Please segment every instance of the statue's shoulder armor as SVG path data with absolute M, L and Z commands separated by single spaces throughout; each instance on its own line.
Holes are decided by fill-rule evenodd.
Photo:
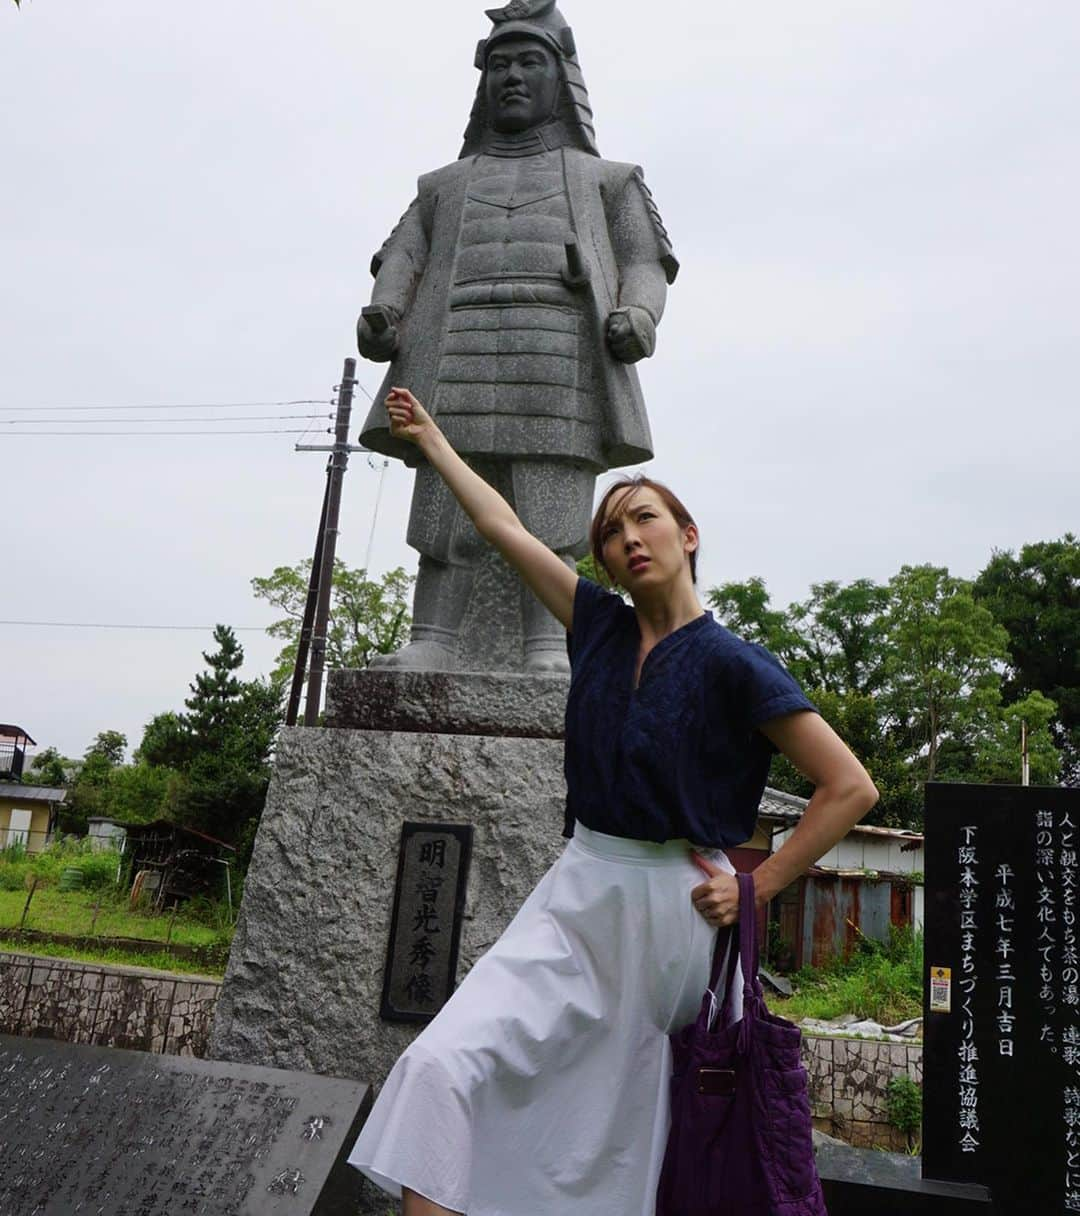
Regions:
M 427 197 L 432 197 L 438 194 L 441 189 L 455 181 L 459 175 L 467 174 L 476 157 L 471 155 L 456 160 L 428 173 L 421 175 L 418 181 L 418 195 L 422 201 Z
M 670 238 L 652 194 L 646 183 L 641 166 L 630 163 L 609 161 L 596 158 L 586 157 L 596 164 L 600 179 L 599 184 L 606 206 L 610 206 L 621 198 L 628 187 L 633 186 L 639 193 L 660 246 L 660 258 L 669 284 L 674 282 L 679 266 Z
M 418 180 L 417 195 L 372 259 L 371 270 L 373 278 L 377 276 L 382 265 L 406 222 L 418 212 L 424 235 L 430 238 L 435 203 L 441 190 L 460 174 L 466 173 L 475 157 L 467 157 L 420 176 Z

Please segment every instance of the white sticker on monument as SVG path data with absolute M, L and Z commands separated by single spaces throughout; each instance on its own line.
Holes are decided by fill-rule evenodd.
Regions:
M 932 967 L 930 973 L 930 1012 L 945 1013 L 951 1012 L 951 969 L 946 967 Z

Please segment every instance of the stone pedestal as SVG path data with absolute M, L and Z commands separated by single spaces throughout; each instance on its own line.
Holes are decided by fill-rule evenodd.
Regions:
M 562 718 L 568 678 L 339 671 L 330 676 L 326 729 L 292 728 L 282 732 L 211 1037 L 210 1057 L 354 1079 L 378 1086 L 418 1028 L 380 1021 L 379 1011 L 402 821 L 472 824 L 475 832 L 457 979 L 496 939 L 563 847 Z M 390 1205 L 385 1196 L 371 1210 L 383 1216 Z

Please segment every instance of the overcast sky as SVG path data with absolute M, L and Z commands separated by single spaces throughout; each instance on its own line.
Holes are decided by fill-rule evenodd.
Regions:
M 601 154 L 642 164 L 682 263 L 652 361 L 641 367 L 657 452 L 649 470 L 682 493 L 703 529 L 702 585 L 761 574 L 780 605 L 805 595 L 812 580 L 890 577 L 902 564 L 930 561 L 971 577 L 992 552 L 1079 528 L 1078 443 L 1080 7 L 1071 0 L 813 0 L 719 1 L 565 0 L 593 105 Z M 366 0 L 187 0 L 181 5 L 122 0 L 0 0 L 0 478 L 4 507 L 0 619 L 125 625 L 266 626 L 274 614 L 250 595 L 250 579 L 311 554 L 323 483 L 324 457 L 293 453 L 294 435 L 145 438 L 17 435 L 30 429 L 79 430 L 20 407 L 268 402 L 330 398 L 370 291 L 369 260 L 413 195 L 416 176 L 456 158 L 475 89 L 474 45 L 490 28 L 480 3 L 432 0 L 385 6 Z M 98 730 L 121 729 L 135 746 L 150 716 L 181 705 L 210 631 L 88 630 L 0 624 L 0 720 L 22 724 L 40 744 L 80 756 Z M 355 456 L 345 484 L 340 557 L 363 565 L 380 473 Z M 412 476 L 395 463 L 387 472 L 371 570 L 415 564 L 402 539 Z M 158 412 L 159 417 L 269 416 L 238 427 L 286 429 L 326 424 L 276 418 L 301 408 Z M 243 632 L 248 677 L 270 670 L 277 643 Z M 113 412 L 52 411 L 52 419 L 151 417 L 121 408 Z M 362 363 L 360 378 L 374 392 L 380 371 Z

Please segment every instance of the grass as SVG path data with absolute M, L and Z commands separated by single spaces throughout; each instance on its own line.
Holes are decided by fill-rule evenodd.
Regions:
M 76 947 L 64 944 L 22 940 L 14 936 L 0 934 L 0 952 L 6 952 L 65 959 L 93 964 L 97 963 L 120 967 L 140 967 L 158 971 L 220 979 L 224 973 L 222 969 L 173 955 L 165 951 L 129 951 L 103 947 L 99 949 Z
M 824 967 L 806 968 L 790 977 L 796 991 L 790 999 L 769 993 L 768 1006 L 774 1012 L 793 1021 L 810 1017 L 827 1021 L 849 1013 L 888 1026 L 922 1014 L 923 937 L 908 928 L 891 927 L 889 942 L 882 944 L 862 936 L 848 961 L 838 960 Z
M 208 923 L 200 909 L 183 910 L 175 917 L 170 938 L 169 929 L 172 913 L 155 914 L 129 910 L 126 892 L 117 890 L 61 892 L 55 888 L 38 885 L 33 896 L 24 927 L 46 932 L 78 936 L 90 935 L 92 927 L 95 936 L 126 937 L 165 943 L 167 937 L 175 944 L 195 946 L 214 945 L 231 940 L 231 931 Z M 16 892 L 0 891 L 0 932 L 18 928 L 29 891 Z
M 28 854 L 18 845 L 0 851 L 0 948 L 25 951 L 92 962 L 133 965 L 203 974 L 220 974 L 223 968 L 213 960 L 225 957 L 233 935 L 232 917 L 224 903 L 199 897 L 183 902 L 174 918 L 172 910 L 160 914 L 130 908 L 127 889 L 115 883 L 119 857 L 112 851 L 92 852 L 84 841 L 60 841 L 39 854 Z M 36 881 L 24 927 L 41 933 L 75 937 L 120 938 L 162 944 L 159 951 L 151 945 L 131 952 L 107 944 L 44 942 L 18 939 L 17 934 L 31 886 Z M 82 871 L 83 888 L 64 892 L 58 888 L 62 872 L 72 868 Z M 168 951 L 167 944 L 209 952 L 210 956 L 187 960 Z

